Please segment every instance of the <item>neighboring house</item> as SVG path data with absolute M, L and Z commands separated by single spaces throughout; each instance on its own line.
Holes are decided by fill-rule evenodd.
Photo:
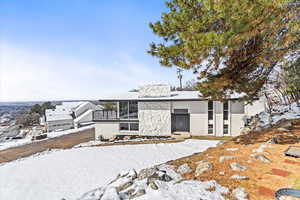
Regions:
M 48 132 L 61 130 L 65 130 L 70 129 L 74 127 L 73 118 L 71 114 L 70 115 L 69 110 L 57 109 L 59 110 L 53 109 L 48 109 L 45 111 L 45 115 L 46 127 Z
M 65 130 L 70 129 L 75 127 L 76 128 L 94 123 L 92 120 L 93 111 L 96 110 L 102 109 L 102 107 L 98 105 L 95 105 L 90 102 L 85 102 L 79 101 L 81 102 L 64 102 L 63 101 L 61 105 L 56 105 L 55 109 L 47 109 L 45 112 L 45 124 L 48 132 L 60 130 Z M 43 123 L 43 121 L 41 118 L 41 122 Z
M 239 97 L 238 95 L 230 97 L 227 102 L 223 103 L 218 101 L 213 101 L 201 97 L 197 91 L 171 91 L 169 85 L 147 85 L 140 88 L 139 92 L 130 92 L 113 97 L 106 98 L 102 98 L 100 102 L 115 102 L 117 106 L 117 110 L 106 110 L 94 111 L 93 120 L 96 124 L 95 139 L 105 138 L 109 138 L 115 135 L 131 135 L 154 136 L 170 136 L 174 133 L 179 132 L 187 132 L 194 136 L 206 135 L 215 136 L 238 136 L 244 126 L 244 119 L 249 116 L 264 111 L 264 101 L 255 102 L 255 106 L 247 105 L 243 102 L 238 101 Z

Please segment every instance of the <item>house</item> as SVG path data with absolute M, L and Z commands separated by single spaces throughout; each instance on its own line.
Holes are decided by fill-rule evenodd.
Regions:
M 93 123 L 93 111 L 96 110 L 101 110 L 104 108 L 100 105 L 96 105 L 90 102 L 83 102 L 75 108 L 73 112 L 74 114 L 75 119 L 74 120 L 74 126 L 77 128 L 84 126 L 89 125 Z
M 63 101 L 61 105 L 56 105 L 55 109 L 47 109 L 45 112 L 45 120 L 40 120 L 41 124 L 45 124 L 48 132 L 60 130 L 65 130 L 70 129 L 75 127 L 76 128 L 83 126 L 88 125 L 93 123 L 92 118 L 94 109 L 95 110 L 100 110 L 103 108 L 102 107 L 98 105 L 94 105 L 93 103 L 89 102 L 79 101 L 81 102 L 64 102 Z
M 255 106 L 247 105 L 243 102 L 238 101 L 240 95 L 231 96 L 228 101 L 223 103 L 218 101 L 214 101 L 201 97 L 198 91 L 171 91 L 170 86 L 166 85 L 147 85 L 140 87 L 139 92 L 128 92 L 120 95 L 100 99 L 100 102 L 111 102 L 115 103 L 117 109 L 113 110 L 97 110 L 93 112 L 93 120 L 95 123 L 95 135 L 96 139 L 104 138 L 106 139 L 116 135 L 130 135 L 153 136 L 170 136 L 175 133 L 186 132 L 193 136 L 199 136 L 203 135 L 214 136 L 235 136 L 239 135 L 244 125 L 245 118 L 265 110 L 264 109 L 264 101 L 255 102 Z
M 48 132 L 61 130 L 65 130 L 73 128 L 74 126 L 72 114 L 69 109 L 64 109 L 61 107 L 57 108 L 59 109 L 47 109 L 45 110 L 45 114 L 46 128 Z

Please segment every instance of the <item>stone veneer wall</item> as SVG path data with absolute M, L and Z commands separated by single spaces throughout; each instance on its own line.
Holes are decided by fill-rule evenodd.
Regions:
M 152 135 L 160 136 L 164 136 L 171 135 L 171 106 L 170 102 L 140 102 L 138 103 L 139 111 L 139 134 L 141 135 L 145 135 L 154 136 Z
M 169 85 L 159 84 L 155 84 L 157 85 L 145 85 L 140 87 L 139 92 L 139 97 L 167 97 L 171 96 L 171 89 Z

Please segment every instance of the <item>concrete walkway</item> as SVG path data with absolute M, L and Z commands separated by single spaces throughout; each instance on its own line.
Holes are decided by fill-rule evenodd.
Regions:
M 36 142 L 22 146 L 10 148 L 5 150 L 0 151 L 0 163 L 2 163 L 12 161 L 20 158 L 25 157 L 32 155 L 36 153 L 42 152 L 50 148 L 53 149 L 62 149 L 71 148 L 76 145 L 82 143 L 94 140 L 95 131 L 94 127 L 90 129 L 84 130 L 79 132 L 73 133 L 66 135 L 37 142 Z

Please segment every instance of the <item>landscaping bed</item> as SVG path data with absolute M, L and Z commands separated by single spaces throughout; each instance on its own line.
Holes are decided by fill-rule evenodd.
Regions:
M 234 138 L 216 147 L 210 148 L 203 152 L 195 154 L 191 156 L 168 162 L 167 164 L 177 167 L 187 164 L 192 170 L 182 175 L 184 178 L 190 180 L 198 180 L 205 181 L 214 180 L 219 184 L 232 190 L 238 187 L 243 187 L 247 191 L 249 199 L 261 200 L 262 199 L 275 199 L 274 192 L 281 188 L 299 188 L 300 172 L 300 159 L 292 157 L 285 156 L 284 152 L 292 145 L 299 146 L 300 128 L 299 130 L 300 120 L 292 120 L 290 121 L 283 121 L 274 127 L 258 132 L 254 132 Z M 199 174 L 199 166 L 201 161 L 206 161 L 211 167 Z M 279 138 L 277 145 L 274 141 L 274 138 Z

